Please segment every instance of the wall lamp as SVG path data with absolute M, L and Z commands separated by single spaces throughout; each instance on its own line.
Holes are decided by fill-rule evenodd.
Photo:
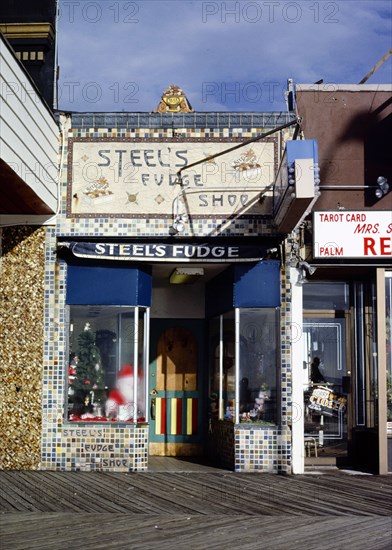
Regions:
M 377 199 L 381 199 L 383 196 L 387 194 L 389 190 L 389 186 L 388 182 L 386 178 L 380 175 L 377 179 L 377 186 L 378 186 L 375 192 L 375 197 L 376 195 Z
M 298 271 L 298 275 L 297 284 L 301 285 L 307 282 L 306 274 L 313 275 L 317 269 L 317 267 L 310 264 L 306 261 L 301 258 L 298 254 L 294 254 L 289 260 L 289 264 L 292 267 L 296 267 Z
M 299 272 L 298 275 L 297 283 L 298 285 L 302 285 L 307 282 L 306 275 L 307 272 L 309 275 L 313 275 L 316 271 L 317 267 L 310 265 L 308 262 L 304 261 L 299 261 L 297 268 Z
M 301 269 L 299 272 L 297 281 L 297 285 L 302 285 L 307 282 L 305 270 Z
M 298 265 L 298 268 L 307 271 L 309 275 L 313 275 L 317 269 L 317 267 L 310 265 L 308 262 L 304 261 L 300 261 Z
M 188 220 L 188 216 L 185 214 L 181 214 L 183 215 L 178 215 L 173 222 L 173 224 L 169 229 L 169 235 L 174 236 L 180 233 L 183 233 L 185 229 L 185 224 L 186 224 Z

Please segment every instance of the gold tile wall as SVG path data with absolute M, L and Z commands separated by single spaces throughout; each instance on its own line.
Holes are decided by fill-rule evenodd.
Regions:
M 42 383 L 44 292 L 45 240 L 45 229 L 27 226 L 20 226 L 1 229 L 0 290 L 0 398 L 1 405 L 0 422 L 0 469 L 38 469 L 41 458 Z

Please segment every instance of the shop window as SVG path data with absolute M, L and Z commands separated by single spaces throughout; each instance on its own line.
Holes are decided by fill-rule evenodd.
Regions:
M 69 335 L 68 339 L 69 355 L 67 393 L 67 418 L 71 421 L 107 421 L 140 422 L 145 421 L 145 362 L 144 355 L 145 309 L 137 307 L 105 306 L 90 306 L 70 305 L 69 310 Z
M 254 422 L 262 424 L 275 424 L 277 420 L 276 416 L 277 408 L 277 369 L 278 331 L 279 325 L 278 310 L 273 308 L 265 308 L 261 309 L 240 309 L 240 354 L 239 377 L 239 390 L 240 422 Z
M 209 332 L 210 336 L 210 374 L 210 417 L 222 420 L 235 421 L 268 425 L 277 424 L 277 370 L 279 325 L 278 308 L 247 308 L 236 310 L 214 318 L 210 322 Z
M 349 295 L 348 284 L 341 282 L 337 282 L 335 283 L 306 283 L 303 287 L 303 308 L 307 310 L 340 310 L 347 311 L 349 307 Z

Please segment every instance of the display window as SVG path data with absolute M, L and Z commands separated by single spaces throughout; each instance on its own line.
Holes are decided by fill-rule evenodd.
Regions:
M 243 423 L 253 423 L 263 425 L 275 425 L 277 421 L 277 366 L 278 356 L 279 310 L 275 308 L 242 308 L 214 318 L 210 321 L 210 356 L 212 360 L 210 364 L 210 418 Z
M 69 356 L 67 384 L 67 417 L 68 421 L 123 422 L 142 422 L 146 421 L 145 356 L 145 321 L 146 309 L 137 307 L 70 305 L 69 310 L 69 329 L 68 340 Z
M 239 393 L 239 412 L 240 422 L 249 422 L 274 425 L 277 421 L 277 383 L 278 335 L 279 319 L 278 310 L 273 308 L 240 309 L 240 325 L 239 329 L 240 337 Z

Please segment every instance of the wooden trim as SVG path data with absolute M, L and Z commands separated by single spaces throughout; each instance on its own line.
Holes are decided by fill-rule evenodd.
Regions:
M 352 439 L 352 431 L 355 424 L 355 408 L 354 395 L 355 371 L 353 361 L 353 354 L 354 330 L 352 318 L 352 311 L 345 311 L 345 317 L 346 325 L 345 329 L 346 339 L 345 345 L 346 357 L 346 374 L 350 379 L 350 391 L 347 397 L 347 405 L 348 409 L 347 420 L 347 436 L 349 443 Z
M 312 318 L 336 318 L 336 310 L 304 310 L 303 314 L 303 318 L 305 319 Z
M 374 351 L 373 347 L 374 337 L 373 331 L 376 313 L 376 312 L 371 301 L 371 295 L 372 291 L 369 287 L 368 291 L 365 287 L 364 297 L 365 301 L 364 306 L 364 322 L 365 364 L 365 379 L 366 419 L 366 427 L 373 430 L 376 426 L 375 394 L 376 390 L 375 375 L 373 361 L 374 363 Z
M 378 359 L 377 363 L 378 369 L 378 429 L 379 451 L 379 475 L 384 475 L 388 473 L 387 420 L 387 379 L 386 356 L 386 305 L 385 282 L 385 270 L 381 268 L 376 271 L 377 295 L 377 345 Z
M 182 443 L 163 443 L 149 442 L 149 455 L 152 456 L 202 456 L 204 451 L 204 447 L 200 444 Z
M 0 24 L 0 30 L 4 35 L 8 39 L 19 39 L 23 38 L 34 39 L 47 39 L 54 40 L 54 31 L 52 25 L 49 23 L 33 23 L 4 23 Z

